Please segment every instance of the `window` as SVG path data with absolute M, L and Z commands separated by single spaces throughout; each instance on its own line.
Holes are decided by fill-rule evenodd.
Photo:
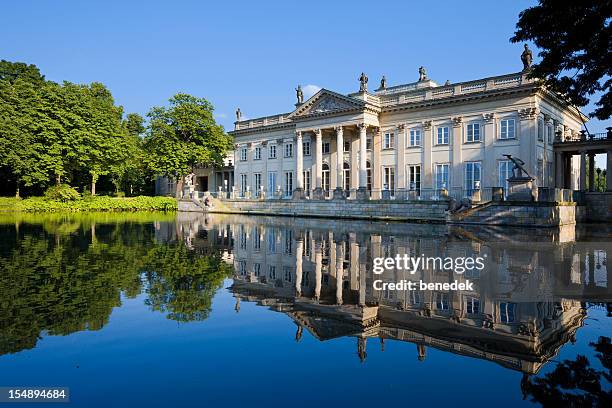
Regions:
M 383 189 L 386 190 L 390 190 L 392 195 L 393 195 L 395 186 L 395 168 L 393 167 L 383 167 Z
M 284 157 L 288 158 L 293 156 L 293 144 L 291 143 L 286 143 L 285 146 L 285 155 Z
M 347 162 L 343 162 L 343 174 L 344 186 L 344 190 L 349 191 L 350 189 L 350 166 Z
M 481 179 L 481 162 L 465 162 L 465 184 L 466 194 L 470 197 L 473 193 L 473 191 L 480 187 Z
M 438 127 L 437 129 L 437 133 L 436 144 L 438 145 L 449 144 L 449 127 Z
M 394 146 L 394 133 L 392 132 L 385 132 L 384 136 L 383 147 L 385 149 L 392 149 Z
M 268 275 L 271 280 L 274 279 L 276 279 L 276 266 L 274 265 L 269 265 L 269 268 Z
M 449 183 L 449 164 L 435 164 L 435 182 L 436 190 L 448 189 Z
M 275 253 L 276 251 L 276 239 L 274 230 L 268 230 L 268 236 L 267 234 L 268 242 L 268 252 L 271 253 Z
M 479 142 L 481 141 L 480 132 L 480 124 L 478 123 L 471 123 L 467 125 L 466 138 L 466 142 Z
M 322 144 L 322 153 L 325 154 L 329 154 L 330 152 L 330 142 L 325 142 L 323 143 Z
M 255 194 L 258 198 L 260 194 L 262 189 L 262 180 L 261 173 L 254 173 L 254 182 Z
M 276 153 L 277 146 L 275 145 L 270 145 L 269 148 L 269 159 L 275 159 L 277 156 L 277 151 Z
M 419 129 L 411 129 L 409 133 L 409 146 L 421 146 L 421 130 Z
M 498 168 L 498 182 L 500 186 L 504 188 L 504 194 L 507 194 L 508 190 L 508 183 L 507 179 L 511 177 L 512 173 L 512 169 L 513 165 L 509 160 L 503 160 L 499 161 Z
M 366 141 L 366 150 L 372 150 L 373 146 L 373 142 L 372 138 L 367 138 Z
M 284 280 L 291 283 L 292 279 L 291 267 L 287 266 L 283 266 Z
M 259 277 L 261 273 L 261 264 L 259 263 L 254 263 L 253 266 L 254 275 L 257 277 Z
M 343 149 L 344 148 L 343 152 L 350 152 L 350 149 L 351 143 L 352 142 L 344 140 L 346 141 L 344 141 L 344 145 Z
M 239 266 L 239 270 L 241 275 L 245 275 L 246 273 L 246 261 L 244 260 L 240 260 L 239 262 L 238 260 Z
M 538 120 L 537 131 L 537 139 L 538 141 L 543 142 L 544 140 L 544 124 L 542 120 Z
M 260 231 L 259 227 L 257 227 L 253 235 L 253 245 L 254 251 L 259 252 L 261 249 L 261 238 Z
M 516 303 L 512 303 L 500 302 L 499 306 L 500 310 L 500 318 L 501 322 L 506 323 L 511 323 L 515 321 L 515 319 Z
M 553 144 L 553 137 L 552 126 L 548 125 L 547 124 L 546 129 L 548 142 L 549 144 Z
M 309 170 L 307 170 L 303 172 L 303 177 L 304 187 L 306 194 L 309 194 L 309 192 L 311 189 L 311 171 Z
M 511 139 L 515 138 L 515 120 L 513 119 L 504 119 L 500 121 L 500 139 Z
M 410 293 L 410 303 L 413 305 L 419 305 L 421 302 L 421 292 L 413 290 L 411 290 Z
M 536 172 L 538 180 L 540 186 L 544 186 L 544 163 L 542 159 L 538 159 L 537 161 L 536 168 Z
M 292 254 L 292 246 L 293 234 L 292 230 L 288 229 L 285 232 L 284 236 L 285 240 L 284 247 L 284 253 L 289 255 Z
M 254 160 L 261 160 L 261 147 L 256 147 L 254 153 Z
M 366 187 L 367 191 L 371 191 L 372 189 L 372 174 L 371 163 L 370 161 L 366 161 Z
M 273 192 L 276 190 L 277 186 L 277 173 L 275 172 L 268 172 L 268 192 L 272 193 Z
M 554 176 L 553 163 L 552 161 L 548 161 L 547 163 L 546 161 L 547 182 L 549 187 L 554 187 Z
M 293 173 L 292 171 L 288 171 L 286 172 L 285 173 L 285 197 L 290 197 L 293 191 Z
M 303 142 L 303 155 L 306 156 L 310 156 L 311 154 L 310 146 L 311 147 L 310 141 L 307 141 Z
M 469 314 L 478 314 L 480 311 L 480 302 L 478 298 L 471 297 L 467 297 L 466 300 L 466 313 Z
M 409 169 L 409 186 L 410 190 L 416 190 L 419 195 L 420 193 L 420 180 L 421 172 L 420 165 L 410 165 L 408 169 Z
M 241 174 L 240 177 L 241 183 L 240 181 L 241 193 L 243 197 L 246 191 L 247 191 L 248 183 L 247 178 L 247 174 Z
M 240 161 L 247 161 L 247 148 L 241 148 L 240 153 Z
M 330 169 L 328 164 L 323 162 L 322 167 L 322 189 L 326 191 L 330 191 Z
M 445 293 L 436 292 L 436 297 L 435 295 L 436 301 L 436 309 L 439 310 L 449 310 L 449 294 Z

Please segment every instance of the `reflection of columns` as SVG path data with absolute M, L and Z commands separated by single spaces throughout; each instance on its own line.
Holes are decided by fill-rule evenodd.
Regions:
M 296 297 L 300 297 L 301 295 L 302 276 L 303 248 L 303 239 L 300 237 L 298 237 L 296 243 L 296 282 L 295 280 Z
M 336 252 L 335 256 L 336 260 L 336 302 L 339 306 L 343 304 L 342 294 L 343 286 L 343 263 L 344 259 L 343 252 L 343 243 L 340 241 L 336 241 Z
M 358 354 L 359 358 L 362 363 L 364 362 L 367 356 L 366 348 L 367 346 L 367 338 L 360 337 L 356 340 L 358 340 Z
M 580 171 L 579 186 L 579 190 L 581 191 L 585 191 L 586 189 L 586 151 L 581 151 L 580 154 Z
M 322 156 L 322 134 L 321 129 L 314 129 L 315 137 L 315 177 L 316 187 L 313 196 L 316 199 L 323 199 L 322 186 L 322 163 L 323 165 Z
M 337 153 L 336 164 L 336 174 L 337 178 L 336 185 L 333 195 L 334 198 L 344 198 L 344 176 L 343 172 L 344 158 L 344 150 L 343 129 L 342 125 L 335 127 L 336 135 L 336 149 Z
M 321 241 L 315 243 L 314 247 L 315 255 L 315 300 L 318 302 L 320 298 L 321 289 L 322 281 L 322 260 Z
M 367 186 L 367 134 L 367 126 L 365 123 L 361 123 L 358 125 L 359 131 L 359 187 L 357 193 L 357 199 L 368 199 L 367 190 L 366 192 Z
M 594 179 L 595 171 L 594 163 L 595 161 L 595 155 L 594 153 L 590 153 L 588 154 L 589 162 L 588 179 L 589 183 L 588 191 L 592 192 L 595 191 L 595 177 Z
M 366 258 L 367 252 L 366 242 L 360 242 L 359 245 L 358 259 L 359 271 L 359 306 L 365 306 L 366 294 Z
M 425 360 L 426 354 L 426 346 L 423 344 L 419 343 L 418 345 L 417 343 L 418 359 L 420 361 L 421 361 Z
M 298 191 L 303 191 L 304 187 L 303 170 L 303 139 L 301 131 L 296 131 L 296 156 L 297 160 L 296 167 L 296 182 Z

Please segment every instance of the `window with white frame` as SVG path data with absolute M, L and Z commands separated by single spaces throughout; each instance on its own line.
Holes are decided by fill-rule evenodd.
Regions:
M 549 144 L 553 144 L 554 140 L 553 130 L 552 125 L 548 125 L 546 126 L 547 132 L 547 136 L 548 142 Z
M 540 186 L 544 186 L 544 162 L 542 159 L 538 159 L 536 165 L 536 170 L 538 181 Z
M 291 143 L 287 143 L 283 146 L 285 146 L 285 155 L 284 157 L 288 158 L 293 157 L 293 144 Z
M 408 167 L 409 171 L 409 187 L 411 190 L 413 189 L 417 191 L 417 193 L 421 193 L 420 192 L 421 183 L 420 185 L 421 171 L 421 166 L 419 165 L 411 165 Z
M 288 171 L 284 173 L 285 179 L 285 196 L 287 197 L 291 196 L 291 195 L 293 191 L 293 173 L 292 171 Z
M 507 180 L 511 177 L 513 165 L 512 165 L 511 161 L 507 160 L 502 160 L 498 162 L 498 180 L 499 186 L 504 188 L 504 194 L 507 194 L 509 185 Z
M 325 154 L 329 154 L 330 152 L 330 142 L 325 142 L 323 143 L 322 144 L 322 153 Z
M 473 314 L 471 315 L 479 314 L 480 312 L 480 301 L 478 298 L 472 297 L 466 297 L 465 300 L 466 306 L 465 304 L 466 309 L 465 309 L 467 314 Z
M 247 161 L 247 148 L 245 147 L 246 148 L 241 148 L 240 153 L 240 160 L 243 161 Z
M 344 143 L 343 152 L 350 152 L 350 150 L 351 142 L 347 140 L 345 140 Z
M 537 131 L 537 140 L 541 142 L 545 141 L 544 140 L 544 125 L 543 120 L 538 120 Z
M 261 173 L 254 173 L 254 184 L 255 194 L 258 198 L 260 194 L 262 186 L 262 178 Z
M 449 127 L 445 126 L 443 127 L 438 127 L 437 129 L 436 140 L 436 144 L 439 145 L 449 144 Z
M 435 293 L 436 305 L 436 309 L 439 310 L 444 311 L 449 310 L 449 297 L 448 293 L 437 292 Z
M 384 149 L 392 149 L 394 146 L 394 132 L 390 131 L 384 133 L 383 146 Z
M 274 228 L 267 231 L 268 252 L 271 253 L 276 253 L 276 236 Z
M 372 138 L 366 138 L 366 150 L 372 150 L 373 146 L 373 142 Z
M 504 302 L 499 302 L 500 317 L 500 321 L 504 323 L 511 323 L 515 322 L 516 307 L 516 303 Z
M 277 156 L 277 146 L 275 145 L 270 145 L 269 148 L 269 154 L 268 158 L 271 159 L 275 159 Z
M 254 154 L 254 160 L 261 160 L 261 147 L 255 147 Z
M 309 194 L 309 192 L 311 189 L 311 170 L 306 170 L 303 172 L 304 188 L 307 194 Z
M 268 172 L 268 192 L 272 193 L 272 192 L 276 191 L 277 185 L 277 173 L 272 171 L 273 172 Z
M 449 164 L 445 163 L 440 164 L 435 164 L 435 182 L 436 190 L 448 189 L 449 185 Z
M 276 266 L 274 265 L 269 265 L 269 269 L 268 274 L 269 279 L 273 280 L 276 279 Z
M 261 232 L 260 227 L 257 227 L 254 232 L 253 237 L 253 247 L 254 251 L 259 252 L 261 249 Z
M 465 185 L 466 192 L 469 196 L 480 186 L 481 180 L 481 162 L 465 162 Z
M 409 141 L 408 145 L 411 146 L 421 146 L 421 129 L 410 129 L 409 134 Z
M 303 155 L 306 156 L 310 156 L 311 154 L 311 145 L 310 141 L 304 141 L 303 144 Z
M 515 137 L 515 119 L 509 118 L 511 119 L 502 119 L 500 122 L 500 131 L 499 138 L 502 139 L 514 139 Z
M 241 190 L 240 190 L 243 196 L 246 193 L 248 184 L 247 174 L 241 174 L 240 177 L 240 186 Z
M 259 263 L 254 263 L 253 266 L 253 271 L 255 276 L 258 277 L 260 276 L 261 272 L 261 264 Z
M 392 195 L 393 194 L 395 187 L 395 167 L 388 166 L 384 166 L 386 167 L 383 167 L 383 189 L 386 190 L 390 190 Z
M 284 280 L 288 282 L 292 282 L 292 271 L 291 267 L 287 266 L 283 266 Z
M 468 123 L 466 129 L 466 142 L 480 142 L 481 140 L 481 128 L 479 123 Z

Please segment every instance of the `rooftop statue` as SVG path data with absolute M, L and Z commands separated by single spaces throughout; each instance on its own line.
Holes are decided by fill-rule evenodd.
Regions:
M 380 82 L 380 86 L 379 89 L 386 89 L 387 87 L 387 81 L 385 75 L 383 75 Z
M 302 90 L 301 85 L 298 85 L 298 87 L 296 89 L 297 104 L 302 104 L 304 99 L 303 91 Z
M 360 92 L 367 92 L 367 86 L 368 78 L 365 73 L 362 72 L 359 78 L 360 84 Z
M 527 44 L 525 44 L 523 53 L 521 54 L 521 58 L 523 65 L 523 69 L 524 71 L 529 70 L 532 64 L 533 57 L 532 53 L 533 52 L 529 49 Z
M 427 78 L 427 74 L 425 69 L 422 65 L 419 69 L 419 81 L 425 81 L 429 78 Z
M 236 120 L 237 122 L 241 121 L 242 116 L 240 108 L 237 108 L 236 113 L 235 111 L 236 116 Z

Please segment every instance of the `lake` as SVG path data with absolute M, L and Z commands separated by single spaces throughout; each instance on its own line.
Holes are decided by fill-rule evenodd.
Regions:
M 610 402 L 612 358 L 612 269 L 607 269 L 607 254 L 612 252 L 610 226 L 572 226 L 554 230 L 437 225 L 229 215 L 131 213 L 127 214 L 96 214 L 0 215 L 0 386 L 69 387 L 71 405 L 81 407 L 134 406 L 340 406 L 455 405 L 536 406 L 542 404 L 588 406 Z M 461 292 L 448 287 L 454 283 L 471 283 Z M 418 268 L 409 268 L 404 259 L 421 260 Z M 420 283 L 437 285 L 434 290 L 419 290 Z M 397 290 L 389 283 L 417 286 Z

